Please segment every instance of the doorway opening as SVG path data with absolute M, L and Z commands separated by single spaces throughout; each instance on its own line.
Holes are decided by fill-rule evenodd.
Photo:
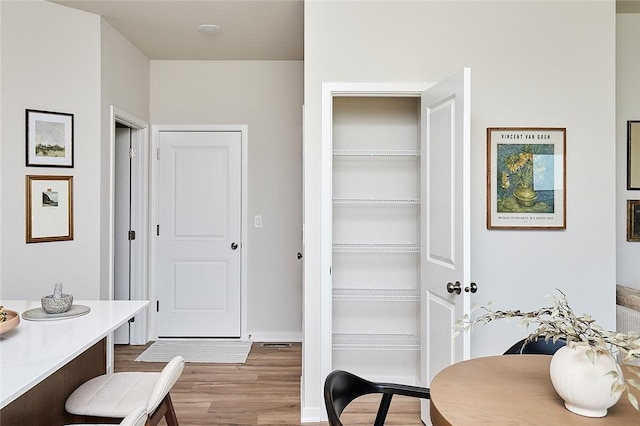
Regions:
M 111 106 L 110 185 L 110 233 L 109 300 L 148 300 L 148 207 L 148 125 L 144 120 Z M 114 332 L 114 344 L 145 344 L 148 340 L 146 311 L 138 315 Z

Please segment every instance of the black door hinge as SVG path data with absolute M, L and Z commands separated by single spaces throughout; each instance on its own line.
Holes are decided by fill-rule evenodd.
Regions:
M 136 232 L 134 230 L 130 230 L 129 232 L 128 230 L 128 238 L 130 241 L 135 240 L 136 236 Z

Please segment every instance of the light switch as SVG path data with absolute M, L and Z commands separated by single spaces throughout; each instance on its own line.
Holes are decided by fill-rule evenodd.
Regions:
M 262 216 L 260 215 L 256 215 L 254 219 L 254 224 L 255 228 L 261 228 L 262 226 Z

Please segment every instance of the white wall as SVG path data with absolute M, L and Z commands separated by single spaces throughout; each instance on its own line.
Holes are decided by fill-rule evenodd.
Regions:
M 301 249 L 301 215 L 302 195 L 301 175 L 303 66 L 301 61 L 151 61 L 151 120 L 153 124 L 248 124 L 248 330 L 254 340 L 301 340 L 301 315 L 302 283 L 301 262 L 295 256 Z M 263 228 L 254 228 L 253 220 L 256 215 L 263 216 Z
M 98 298 L 100 278 L 99 252 L 100 206 L 100 33 L 99 17 L 43 1 L 2 1 L 1 30 L 2 80 L 1 141 L 2 146 L 1 169 L 1 230 L 0 243 L 2 250 L 0 284 L 0 294 L 3 299 L 19 298 L 36 299 L 51 292 L 56 281 L 63 282 L 65 292 L 73 294 L 77 299 Z M 74 241 L 25 244 L 25 175 L 72 175 L 74 179 Z M 25 108 L 74 113 L 75 167 L 70 169 L 58 168 L 25 167 Z
M 627 162 L 627 120 L 640 120 L 640 14 L 617 14 L 617 76 L 616 81 L 617 121 L 616 125 L 617 135 L 617 179 L 616 183 L 617 191 L 616 216 L 617 220 L 617 283 L 623 285 L 640 289 L 640 265 L 637 261 L 640 257 L 640 242 L 626 242 L 626 226 L 627 222 L 626 205 L 627 200 L 640 200 L 640 190 L 626 190 Z
M 101 138 L 100 155 L 101 203 L 103 207 L 100 211 L 101 269 L 101 298 L 108 298 L 109 292 L 109 243 L 111 238 L 109 208 L 110 198 L 109 187 L 111 179 L 110 146 L 111 119 L 110 112 L 112 105 L 149 123 L 149 84 L 150 60 L 126 39 L 107 22 L 101 18 Z M 147 235 L 145 233 L 138 230 L 138 235 Z
M 615 5 L 613 1 L 584 2 L 560 1 L 477 2 L 307 1 L 305 5 L 305 238 L 306 242 L 302 419 L 315 420 L 323 413 L 320 370 L 320 302 L 320 223 L 321 83 L 326 82 L 436 82 L 468 65 L 472 68 L 472 145 L 471 278 L 480 288 L 471 301 L 481 303 L 493 300 L 496 307 L 531 309 L 542 305 L 556 286 L 566 292 L 576 312 L 589 312 L 607 329 L 615 326 L 615 186 L 616 182 L 615 111 Z M 485 223 L 486 128 L 502 126 L 567 127 L 567 229 L 562 231 L 487 231 Z M 473 333 L 472 357 L 500 353 L 527 332 L 507 323 L 492 325 Z
M 1 27 L 3 13 L 2 12 L 3 9 L 0 4 L 0 166 L 1 164 L 1 159 L 3 158 L 2 139 L 3 134 L 2 131 L 3 126 L 2 125 L 2 110 L 3 110 L 2 106 L 3 102 L 1 101 L 2 97 L 3 90 L 2 65 L 3 61 L 2 48 L 2 25 Z M 2 203 L 0 200 L 0 299 L 2 296 L 2 272 L 3 268 L 2 263 L 2 259 L 3 245 L 1 240 L 3 225 L 2 216 Z M 2 168 L 0 167 L 0 189 L 2 189 L 3 175 L 1 172 Z

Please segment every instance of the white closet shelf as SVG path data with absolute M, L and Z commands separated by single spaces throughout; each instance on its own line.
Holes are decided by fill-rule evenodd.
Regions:
M 420 199 L 416 198 L 390 198 L 368 197 L 336 197 L 332 199 L 334 204 L 370 204 L 393 205 L 420 205 Z
M 420 247 L 415 244 L 388 244 L 366 243 L 333 243 L 333 252 L 369 253 L 387 252 L 398 253 L 420 253 Z
M 378 350 L 401 351 L 416 351 L 420 350 L 420 345 L 419 340 L 414 333 L 334 333 L 332 347 L 335 350 Z
M 396 302 L 415 302 L 420 301 L 420 293 L 417 289 L 409 288 L 333 288 L 333 301 L 378 301 L 385 302 L 389 301 Z
M 336 157 L 418 157 L 422 154 L 420 150 L 359 150 L 340 149 L 336 150 L 333 150 L 333 156 Z

